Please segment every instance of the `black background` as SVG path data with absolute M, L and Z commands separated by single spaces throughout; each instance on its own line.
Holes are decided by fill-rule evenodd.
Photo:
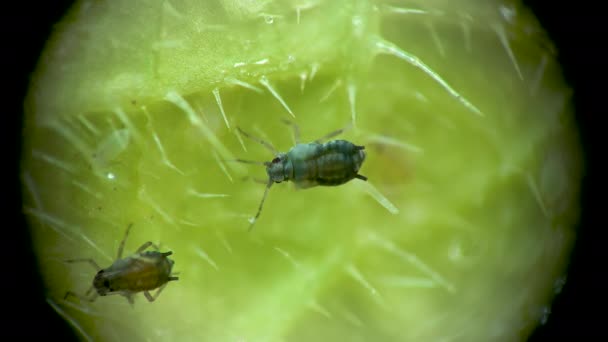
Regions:
M 606 226 L 599 219 L 599 202 L 593 200 L 602 188 L 598 183 L 596 163 L 599 147 L 599 133 L 593 127 L 608 129 L 600 121 L 604 110 L 606 86 L 601 84 L 605 78 L 605 46 L 608 39 L 601 27 L 605 22 L 599 7 L 603 2 L 580 1 L 563 4 L 559 1 L 543 0 L 526 0 L 557 47 L 566 80 L 575 90 L 574 101 L 587 163 L 583 187 L 583 215 L 566 285 L 555 301 L 547 324 L 538 328 L 532 336 L 531 341 L 567 340 L 592 337 L 596 340 L 608 340 L 605 327 L 604 298 L 602 280 L 607 267 L 602 266 L 603 257 L 600 232 Z M 3 336 L 17 336 L 22 340 L 29 338 L 41 338 L 68 341 L 75 339 L 72 329 L 47 305 L 21 208 L 20 182 L 18 178 L 21 134 L 21 121 L 22 105 L 31 73 L 54 23 L 60 20 L 72 1 L 56 0 L 35 2 L 19 5 L 13 10 L 5 10 L 3 15 L 2 56 L 4 68 L 14 80 L 3 77 L 3 96 L 6 102 L 15 106 L 0 114 L 9 119 L 2 137 L 12 159 L 3 167 L 6 195 L 3 208 L 6 212 L 2 248 L 3 273 L 1 284 L 5 288 L 0 297 L 4 307 L 8 304 L 1 322 L 9 325 L 2 332 Z M 592 118 L 597 118 L 592 126 Z

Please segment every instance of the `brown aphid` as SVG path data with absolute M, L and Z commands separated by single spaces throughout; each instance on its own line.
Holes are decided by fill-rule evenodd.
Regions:
M 65 260 L 70 263 L 81 262 L 87 262 L 98 271 L 93 280 L 92 285 L 83 296 L 70 291 L 65 294 L 64 299 L 73 296 L 91 302 L 95 301 L 98 296 L 104 296 L 118 294 L 126 297 L 130 304 L 134 303 L 134 295 L 141 291 L 149 302 L 154 302 L 168 282 L 180 279 L 171 275 L 174 261 L 168 258 L 172 253 L 172 251 L 161 253 L 158 247 L 149 241 L 140 246 L 133 255 L 121 259 L 125 242 L 132 227 L 131 223 L 127 228 L 125 235 L 120 244 L 116 260 L 111 266 L 103 269 L 91 258 Z M 157 251 L 144 251 L 151 246 Z M 158 289 L 154 295 L 149 294 L 153 289 Z

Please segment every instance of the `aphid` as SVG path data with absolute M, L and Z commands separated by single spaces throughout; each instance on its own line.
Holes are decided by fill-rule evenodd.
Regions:
M 83 296 L 70 291 L 65 294 L 64 300 L 71 296 L 92 302 L 99 296 L 119 294 L 127 298 L 130 304 L 134 303 L 133 295 L 142 291 L 149 302 L 154 302 L 169 281 L 175 281 L 180 278 L 171 275 L 174 261 L 167 257 L 173 255 L 171 251 L 162 253 L 158 251 L 158 247 L 149 241 L 140 246 L 133 255 L 121 259 L 125 243 L 132 225 L 131 223 L 127 228 L 125 235 L 119 246 L 117 257 L 113 264 L 107 268 L 103 269 L 91 258 L 65 260 L 70 263 L 81 262 L 87 262 L 98 271 L 93 280 L 92 285 Z M 153 297 L 149 291 L 159 288 Z M 157 251 L 144 251 L 151 246 Z M 90 294 L 94 290 L 92 296 Z
M 279 152 L 269 143 L 245 132 L 237 126 L 238 131 L 248 138 L 259 143 L 272 152 L 276 157 L 269 162 L 260 162 L 237 159 L 237 161 L 245 163 L 264 165 L 268 176 L 266 188 L 257 212 L 254 218 L 250 220 L 250 231 L 260 214 L 269 190 L 273 183 L 280 183 L 284 181 L 292 181 L 298 189 L 304 189 L 316 186 L 336 186 L 344 184 L 356 178 L 367 182 L 367 177 L 357 174 L 366 157 L 364 146 L 359 146 L 345 140 L 334 140 L 323 143 L 322 142 L 343 133 L 344 129 L 334 131 L 310 143 L 304 144 L 300 143 L 299 127 L 294 123 L 284 120 L 285 123 L 292 126 L 296 144 L 287 153 Z

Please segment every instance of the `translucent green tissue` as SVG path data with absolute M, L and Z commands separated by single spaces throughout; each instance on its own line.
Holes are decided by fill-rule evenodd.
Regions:
M 42 54 L 27 97 L 22 170 L 24 202 L 49 303 L 85 340 L 172 341 L 454 341 L 522 340 L 548 316 L 552 299 L 566 280 L 565 272 L 579 216 L 579 190 L 583 168 L 577 129 L 573 123 L 570 89 L 565 85 L 552 46 L 529 11 L 513 1 L 226 0 L 210 1 L 80 1 L 60 22 Z M 293 132 L 282 120 L 297 122 L 303 143 L 310 142 L 343 127 L 341 138 L 366 147 L 367 157 L 360 171 L 369 181 L 354 180 L 340 186 L 298 190 L 289 182 L 273 185 L 252 232 L 247 230 L 263 196 L 267 176 L 263 166 L 233 160 L 270 161 L 274 156 L 265 147 L 238 133 L 237 126 L 287 152 L 294 144 Z M 180 280 L 169 283 L 154 303 L 139 293 L 133 306 L 122 296 L 99 297 L 92 303 L 63 295 L 69 290 L 84 295 L 97 271 L 86 263 L 66 264 L 67 259 L 92 258 L 103 267 L 112 265 L 127 225 L 133 223 L 124 251 L 131 253 L 148 240 L 171 252 Z

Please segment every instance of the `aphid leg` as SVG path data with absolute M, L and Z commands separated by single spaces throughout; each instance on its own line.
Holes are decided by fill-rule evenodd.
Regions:
M 132 294 L 124 294 L 124 296 L 128 301 L 132 308 L 133 308 L 134 304 L 134 299 Z
M 148 291 L 143 291 L 144 295 L 149 302 L 151 302 L 155 301 L 156 298 L 151 295 Z
M 293 130 L 294 138 L 296 144 L 299 144 L 300 142 L 300 130 L 298 125 L 286 119 L 282 119 L 282 122 L 286 124 L 291 126 Z
M 145 243 L 138 248 L 135 253 L 136 254 L 142 253 L 142 252 L 151 246 L 152 247 L 157 250 L 159 250 L 159 247 L 152 242 L 150 241 L 149 241 Z
M 324 136 L 314 141 L 316 143 L 321 143 L 324 141 L 328 140 L 341 134 L 344 132 L 344 129 L 341 129 L 331 132 Z
M 166 287 L 167 283 L 166 283 L 160 287 L 157 291 L 153 297 L 148 290 L 143 292 L 145 297 L 146 297 L 149 302 L 154 302 L 158 297 L 163 289 Z
M 274 146 L 267 142 L 259 138 L 253 136 L 248 133 L 244 132 L 241 128 L 237 126 L 238 131 L 243 135 L 248 138 L 254 141 L 259 143 L 265 147 L 273 153 L 273 155 L 277 155 L 279 153 Z
M 359 174 L 355 175 L 355 178 L 365 181 L 369 180 L 368 179 L 367 177 Z
M 363 150 L 365 149 L 365 146 L 358 146 L 356 145 L 354 146 L 356 151 Z
M 179 280 L 179 277 L 174 276 L 170 276 L 168 279 L 168 281 L 175 281 Z
M 65 260 L 65 262 L 70 263 L 84 262 L 88 263 L 94 267 L 98 272 L 99 270 L 100 272 L 101 268 L 92 258 L 85 258 L 83 259 L 73 259 Z
M 121 258 L 124 248 L 125 243 L 128 236 L 131 228 L 133 225 L 133 223 L 130 223 L 126 230 L 125 234 L 119 246 L 118 252 L 117 255 L 117 260 L 121 259 Z
M 172 251 L 168 251 L 168 252 L 161 253 L 162 258 L 163 257 L 167 257 L 173 254 L 173 252 Z
M 250 225 L 248 231 L 251 231 L 253 227 L 254 224 L 260 215 L 266 198 L 269 190 L 271 187 L 273 183 L 271 180 L 269 180 L 265 189 L 265 191 L 262 199 L 257 212 L 254 218 L 250 221 Z
M 346 130 L 352 126 L 352 121 L 350 124 L 343 128 L 329 133 L 322 137 L 314 141 L 316 143 L 321 143 L 324 141 L 328 140 L 341 134 Z

